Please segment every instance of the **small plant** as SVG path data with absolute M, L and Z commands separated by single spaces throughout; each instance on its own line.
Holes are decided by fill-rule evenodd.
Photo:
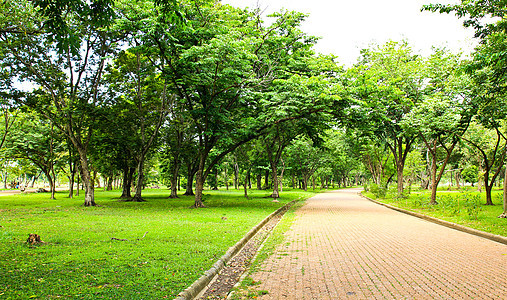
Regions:
M 475 220 L 479 219 L 478 218 L 479 213 L 482 209 L 480 200 L 480 196 L 476 194 L 474 195 L 469 194 L 465 194 L 464 201 L 464 207 L 466 211 L 469 218 Z
M 414 199 L 414 206 L 417 207 L 423 207 L 427 202 L 427 197 L 424 196 L 424 194 L 418 194 Z
M 460 201 L 460 197 L 456 197 L 449 195 L 444 195 L 440 197 L 439 196 L 438 202 L 442 211 L 442 212 L 446 212 L 451 215 L 455 215 L 460 213 L 461 209 Z
M 383 198 L 385 197 L 387 193 L 387 189 L 384 186 L 375 184 L 371 184 L 371 188 L 370 189 L 372 193 L 377 197 L 375 198 Z

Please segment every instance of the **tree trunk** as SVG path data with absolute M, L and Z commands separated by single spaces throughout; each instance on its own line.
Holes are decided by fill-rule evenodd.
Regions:
M 485 184 L 486 194 L 486 205 L 494 205 L 492 201 L 492 196 L 491 194 L 493 186 L 487 183 Z
M 201 169 L 200 167 L 196 174 L 196 183 L 195 200 L 194 205 L 191 207 L 196 208 L 204 208 L 205 206 L 203 202 L 203 196 L 204 182 L 205 180 L 202 167 Z
M 30 183 L 30 186 L 28 187 L 33 188 L 35 183 L 35 182 L 38 178 L 40 176 L 40 172 L 39 175 L 33 177 Z
M 100 176 L 97 180 L 97 172 L 95 169 L 93 172 L 93 183 L 94 185 L 96 181 L 97 185 L 97 188 L 101 188 Z
M 302 177 L 302 189 L 305 191 L 307 191 L 308 184 L 308 180 L 309 178 L 304 175 Z
M 250 170 L 249 168 L 246 172 L 244 180 L 244 195 L 246 199 L 249 199 L 248 194 L 248 183 Z
M 135 168 L 129 167 L 124 167 L 123 174 L 123 179 L 122 194 L 119 198 L 125 199 L 129 199 L 132 197 L 131 194 L 131 187 L 134 171 L 135 173 Z
M 265 189 L 269 189 L 269 172 L 270 174 L 269 170 L 266 170 L 265 173 Z
M 50 199 L 55 199 L 54 194 L 54 188 L 55 190 L 54 183 L 54 179 L 52 178 L 51 171 L 47 169 L 44 169 L 43 171 L 48 181 L 50 189 L 51 194 Z
M 455 178 L 457 190 L 460 190 L 460 171 L 459 169 L 456 171 Z
M 216 190 L 220 189 L 218 187 L 218 169 L 216 168 L 214 168 L 214 172 L 213 177 L 214 175 L 214 181 L 213 185 L 212 190 Z
M 273 191 L 270 197 L 274 198 L 275 199 L 279 198 L 279 186 L 277 170 L 277 166 L 273 163 L 271 165 L 272 169 L 271 171 L 273 186 Z
M 180 169 L 179 155 L 175 155 L 175 156 L 172 163 L 171 170 L 171 177 L 170 181 L 171 185 L 171 193 L 169 197 L 170 198 L 178 198 L 177 191 L 178 191 L 179 167 Z
M 107 185 L 106 190 L 108 191 L 112 191 L 113 189 L 113 177 L 112 175 L 108 177 L 107 180 Z
M 227 192 L 229 189 L 228 174 L 227 170 L 228 170 L 227 166 L 225 164 L 224 166 L 224 181 L 226 188 Z
M 189 196 L 195 196 L 193 189 L 194 178 L 196 173 L 198 169 L 198 162 L 194 161 L 195 162 L 191 162 L 187 163 L 187 177 L 186 190 L 184 194 L 182 195 Z
M 481 193 L 482 191 L 482 176 L 483 178 L 482 171 L 483 171 L 482 168 L 482 163 L 479 163 L 478 172 L 478 192 Z
M 189 196 L 193 196 L 195 195 L 193 191 L 193 185 L 195 173 L 195 172 L 190 165 L 188 168 L 187 179 L 186 190 L 184 194 L 184 195 Z
M 503 191 L 503 213 L 498 217 L 501 218 L 507 218 L 507 165 L 506 163 L 506 168 L 504 176 Z
M 238 184 L 239 178 L 239 167 L 237 163 L 234 163 L 234 188 L 237 190 L 239 187 L 239 182 Z
M 146 201 L 142 198 L 142 194 L 144 175 L 144 171 L 143 173 L 144 165 L 144 157 L 140 157 L 138 162 L 137 169 L 137 177 L 135 189 L 135 193 L 134 196 L 128 201 L 137 202 L 142 202 Z
M 279 179 L 279 184 L 280 192 L 283 192 L 283 178 L 285 169 L 285 165 L 282 159 L 282 168 L 281 173 Z
M 493 182 L 490 183 L 489 180 L 489 171 L 488 167 L 485 171 L 484 178 L 484 183 L 486 195 L 486 201 L 485 205 L 493 205 L 491 193 L 493 186 Z
M 171 191 L 169 198 L 173 199 L 175 198 L 179 198 L 177 194 L 178 177 L 174 177 L 172 176 L 170 180 L 171 188 L 170 187 Z
M 77 178 L 76 192 L 75 196 L 79 196 L 80 182 L 81 178 L 81 174 L 79 174 Z
M 85 199 L 84 206 L 88 207 L 89 206 L 96 206 L 96 204 L 94 198 L 94 187 L 93 180 L 91 176 L 91 173 L 89 169 L 88 161 L 86 153 L 82 148 L 79 152 L 80 159 L 80 163 L 81 169 L 80 167 L 81 177 L 82 183 L 84 184 L 85 194 Z
M 399 196 L 401 196 L 403 193 L 403 174 L 404 164 L 401 160 L 396 164 L 397 170 L 397 191 Z
M 436 205 L 438 204 L 436 200 L 437 186 L 438 186 L 437 181 L 437 168 L 436 157 L 434 156 L 432 160 L 431 171 L 431 193 L 430 204 L 432 205 Z
M 262 190 L 262 176 L 259 172 L 256 176 L 257 191 L 258 190 Z
M 74 186 L 75 174 L 75 170 L 73 171 L 71 171 L 69 175 L 69 193 L 68 197 L 71 198 L 73 198 Z

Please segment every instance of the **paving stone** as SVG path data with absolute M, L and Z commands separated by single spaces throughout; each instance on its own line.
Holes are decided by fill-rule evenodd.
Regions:
M 296 221 L 285 236 L 285 240 L 270 258 L 265 261 L 259 272 L 252 275 L 253 279 L 262 283 L 256 289 L 270 292 L 259 299 L 507 299 L 507 246 L 482 238 L 451 229 L 391 210 L 359 197 L 357 188 L 319 194 L 308 200 L 305 206 L 298 210 Z

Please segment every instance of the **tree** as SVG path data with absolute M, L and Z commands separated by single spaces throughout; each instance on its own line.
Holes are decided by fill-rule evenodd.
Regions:
M 279 192 L 281 181 L 278 170 L 285 148 L 290 145 L 293 140 L 298 135 L 304 131 L 304 126 L 297 126 L 302 124 L 298 124 L 298 120 L 294 121 L 289 121 L 282 124 L 278 124 L 271 128 L 270 129 L 267 134 L 262 137 L 261 140 L 264 146 L 264 150 L 270 166 L 270 168 L 273 186 L 273 190 L 271 197 L 275 199 L 280 197 Z
M 339 128 L 335 130 L 329 130 L 325 131 L 325 135 L 323 136 L 324 142 L 324 148 L 327 149 L 326 157 L 327 163 L 331 172 L 334 176 L 339 186 L 346 186 L 349 178 L 352 171 L 358 170 L 360 165 L 357 144 L 352 140 L 353 138 L 348 130 Z
M 37 88 L 35 97 L 30 97 L 23 103 L 29 106 L 51 121 L 54 126 L 68 137 L 79 154 L 81 175 L 85 188 L 85 206 L 94 206 L 94 188 L 88 158 L 89 147 L 96 125 L 95 109 L 101 103 L 102 78 L 107 56 L 114 52 L 120 35 L 110 27 L 114 20 L 114 8 L 112 0 L 86 1 L 79 0 L 65 1 L 53 0 L 49 1 L 5 1 L 1 4 L 7 7 L 6 11 L 14 14 L 10 28 L 0 32 L 0 48 L 4 49 L 3 61 L 19 74 L 21 81 L 32 83 Z
M 475 107 L 478 113 L 478 119 L 484 126 L 495 129 L 499 140 L 503 134 L 499 130 L 499 121 L 505 118 L 505 94 L 506 88 L 504 67 L 507 60 L 506 51 L 507 47 L 506 38 L 507 21 L 505 17 L 507 5 L 505 1 L 463 0 L 456 4 L 433 4 L 423 6 L 423 10 L 444 13 L 455 13 L 458 18 L 465 18 L 464 27 L 472 27 L 475 31 L 475 37 L 479 38 L 481 43 L 474 54 L 474 58 L 468 69 L 476 85 L 476 96 Z M 490 160 L 498 157 L 494 155 L 485 160 L 486 169 L 485 177 L 487 204 L 492 205 L 490 190 L 488 193 L 488 185 L 489 169 L 495 163 Z M 507 199 L 507 183 L 504 188 L 504 198 Z M 505 151 L 501 150 L 499 154 L 503 160 L 505 156 Z M 491 179 L 494 180 L 498 174 L 495 171 Z M 498 142 L 493 153 L 498 153 Z M 481 151 L 483 157 L 487 156 L 485 151 Z
M 129 125 L 124 133 L 129 136 L 132 142 L 129 146 L 137 164 L 136 168 L 137 172 L 136 190 L 135 194 L 129 201 L 142 202 L 142 189 L 144 177 L 144 165 L 148 154 L 153 145 L 161 127 L 169 112 L 168 107 L 170 101 L 174 101 L 174 97 L 168 95 L 167 84 L 163 81 L 148 57 L 142 54 L 140 49 L 133 48 L 126 51 L 122 51 L 118 55 L 114 65 L 109 66 L 107 78 L 111 84 L 110 88 L 113 102 L 109 104 L 113 112 L 120 113 L 115 118 L 123 117 Z
M 55 184 L 57 163 L 63 164 L 66 156 L 62 155 L 65 151 L 65 144 L 61 136 L 58 136 L 53 125 L 49 122 L 40 119 L 34 114 L 24 114 L 18 129 L 12 137 L 9 143 L 9 147 L 8 152 L 12 158 L 29 160 L 41 170 L 48 180 L 50 187 L 51 199 L 55 199 Z
M 424 162 L 421 153 L 419 149 L 417 149 L 412 151 L 408 154 L 405 168 L 406 176 L 408 182 L 409 192 L 409 194 L 411 190 L 411 186 L 420 175 L 424 168 Z
M 463 23 L 464 27 L 472 27 L 475 31 L 475 37 L 483 39 L 492 33 L 500 31 L 505 31 L 507 24 L 505 18 L 507 4 L 503 1 L 473 0 L 461 0 L 460 3 L 446 4 L 435 4 L 423 5 L 422 10 L 443 13 L 454 13 L 459 18 L 465 18 Z M 494 20 L 496 19 L 501 19 L 497 22 L 490 22 L 490 20 Z
M 479 165 L 483 172 L 483 177 L 486 193 L 486 205 L 493 205 L 491 193 L 494 182 L 500 173 L 506 157 L 507 151 L 507 141 L 503 136 L 499 128 L 492 129 L 488 129 L 481 125 L 476 123 L 471 123 L 470 128 L 462 138 L 464 140 L 478 151 L 478 154 L 482 161 L 479 161 Z
M 462 169 L 461 174 L 465 182 L 471 183 L 472 185 L 472 187 L 474 183 L 478 181 L 478 170 L 477 166 L 473 165 L 469 165 Z
M 179 97 L 179 102 L 189 113 L 197 131 L 198 149 L 198 166 L 196 174 L 196 191 L 194 207 L 203 207 L 202 192 L 207 176 L 213 171 L 215 166 L 224 157 L 240 146 L 260 136 L 266 128 L 282 119 L 292 119 L 294 116 L 277 118 L 273 113 L 276 108 L 269 100 L 262 96 L 265 87 L 271 83 L 292 59 L 297 60 L 310 54 L 309 50 L 315 39 L 307 36 L 298 29 L 304 18 L 303 14 L 291 12 L 283 12 L 274 15 L 274 22 L 266 28 L 254 13 L 233 8 L 214 1 L 204 1 L 200 3 L 188 3 L 184 1 L 179 5 L 185 18 L 185 26 L 175 27 L 161 14 L 155 17 L 155 22 L 139 29 L 143 34 L 144 47 L 158 56 L 159 68 L 163 73 L 164 79 L 171 84 L 171 90 Z M 299 107 L 292 107 L 300 116 L 319 109 L 318 103 L 314 103 L 316 107 L 308 107 L 306 103 L 299 103 Z M 218 150 L 214 158 L 210 160 L 210 152 Z
M 465 133 L 473 115 L 469 113 L 470 97 L 468 93 L 469 78 L 464 75 L 459 77 L 457 70 L 459 63 L 459 58 L 442 49 L 436 49 L 426 63 L 426 70 L 429 81 L 426 87 L 425 100 L 412 110 L 402 122 L 407 131 L 415 131 L 423 142 L 431 156 L 431 191 L 430 204 L 437 204 L 436 199 L 437 188 L 454 149 L 461 137 Z M 443 159 L 438 172 L 439 159 L 441 155 Z M 440 153 L 443 148 L 443 157 Z
M 314 146 L 314 142 L 310 139 L 303 136 L 301 136 L 296 139 L 293 142 L 287 149 L 289 163 L 292 168 L 297 172 L 298 172 L 302 181 L 302 188 L 306 191 L 308 187 L 308 181 L 318 168 L 323 165 L 326 159 L 324 152 L 321 148 Z
M 436 99 L 428 98 L 425 102 L 415 109 L 409 118 L 406 119 L 407 125 L 418 131 L 420 137 L 431 156 L 431 167 L 430 171 L 431 177 L 431 191 L 430 204 L 437 204 L 436 199 L 437 188 L 454 149 L 459 140 L 460 135 L 465 131 L 468 124 L 460 124 L 459 108 L 454 105 L 447 99 Z M 442 150 L 444 150 L 442 163 L 439 162 Z
M 360 60 L 356 66 L 348 70 L 346 83 L 353 99 L 358 102 L 355 126 L 364 132 L 378 137 L 393 154 L 397 177 L 397 187 L 398 195 L 403 194 L 403 171 L 406 159 L 417 136 L 413 133 L 406 132 L 401 124 L 406 115 L 423 99 L 424 73 L 422 57 L 414 53 L 406 41 L 396 42 L 391 41 L 381 46 L 373 46 L 369 49 L 362 50 Z

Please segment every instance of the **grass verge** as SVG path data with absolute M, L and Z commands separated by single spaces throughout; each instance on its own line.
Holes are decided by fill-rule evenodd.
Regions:
M 370 192 L 362 192 L 365 196 L 387 204 L 433 217 L 497 235 L 507 236 L 507 219 L 496 218 L 504 211 L 501 204 L 502 191 L 493 191 L 492 196 L 496 205 L 491 206 L 485 205 L 485 193 L 479 193 L 475 191 L 459 192 L 446 192 L 442 191 L 437 193 L 437 205 L 430 205 L 430 196 L 429 191 L 411 193 L 407 198 L 397 198 L 389 194 L 383 198 L 376 198 L 374 194 Z
M 253 280 L 250 275 L 258 271 L 265 260 L 273 254 L 278 246 L 283 243 L 285 238 L 284 233 L 288 231 L 297 217 L 295 213 L 298 209 L 304 205 L 304 201 L 298 202 L 288 210 L 269 236 L 264 243 L 262 247 L 257 254 L 248 271 L 248 275 L 241 281 L 238 287 L 234 289 L 232 298 L 233 300 L 246 299 L 254 299 L 269 292 L 256 290 L 254 287 L 261 283 Z
M 278 204 L 262 197 L 269 195 L 269 191 L 251 191 L 249 200 L 242 197 L 242 191 L 205 191 L 206 209 L 188 209 L 193 203 L 193 197 L 182 197 L 178 199 L 168 199 L 168 190 L 147 190 L 142 193 L 148 202 L 136 203 L 118 201 L 119 192 L 96 192 L 96 201 L 100 207 L 83 207 L 83 196 L 72 199 L 65 198 L 66 192 L 57 192 L 57 200 L 49 200 L 48 194 L 32 194 L 0 197 L 0 299 L 158 299 L 173 298 L 182 290 L 192 283 L 247 232 L 269 214 L 290 201 L 300 197 L 307 198 L 316 193 L 294 190 L 285 190 Z M 46 244 L 36 247 L 30 247 L 24 242 L 30 233 L 38 233 Z

